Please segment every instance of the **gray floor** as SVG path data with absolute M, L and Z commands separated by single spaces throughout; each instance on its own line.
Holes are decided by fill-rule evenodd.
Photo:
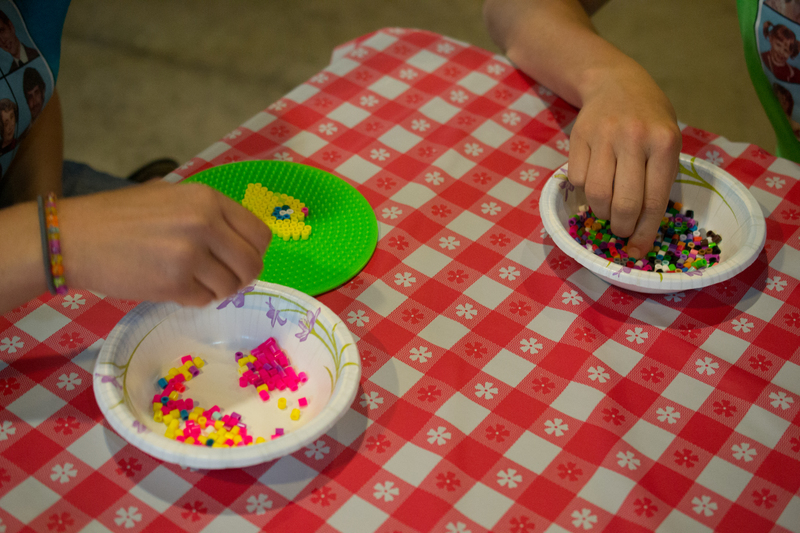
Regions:
M 121 176 L 150 159 L 167 155 L 185 161 L 324 67 L 334 46 L 379 28 L 394 26 L 424 28 L 497 51 L 483 29 L 480 0 L 154 0 L 73 0 L 64 31 L 61 72 L 58 85 L 64 107 L 66 156 Z M 612 0 L 594 18 L 598 31 L 645 66 L 671 99 L 681 121 L 741 141 L 755 143 L 772 152 L 775 138 L 756 98 L 745 69 L 734 0 Z

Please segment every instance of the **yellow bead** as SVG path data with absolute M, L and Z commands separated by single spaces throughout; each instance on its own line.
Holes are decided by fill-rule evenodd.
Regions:
M 286 409 L 287 405 L 287 402 L 285 398 L 281 397 L 278 401 L 278 408 L 282 410 Z
M 296 408 L 294 409 L 293 409 L 291 413 L 290 418 L 295 421 L 299 420 L 300 416 L 300 410 Z
M 255 441 L 256 444 L 260 444 L 266 442 L 264 438 L 259 436 L 259 437 L 256 438 Z

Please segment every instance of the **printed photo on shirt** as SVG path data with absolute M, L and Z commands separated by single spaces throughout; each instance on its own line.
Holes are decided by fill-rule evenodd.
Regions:
M 800 122 L 797 121 L 794 116 L 794 106 L 795 98 L 791 91 L 786 87 L 776 82 L 772 84 L 772 88 L 784 112 L 788 117 L 790 125 L 795 136 L 800 141 Z M 800 116 L 800 111 L 798 113 Z
M 39 59 L 5 77 L 8 86 L 11 90 L 13 99 L 19 108 L 19 120 L 18 137 L 26 135 L 34 121 L 41 113 L 45 103 L 52 95 L 52 87 L 49 87 L 46 81 L 48 75 L 42 60 Z
M 790 60 L 795 59 L 800 53 L 800 44 L 797 39 L 797 34 L 785 25 L 768 20 L 763 22 L 762 27 L 763 37 L 767 39 L 768 45 L 761 55 L 763 67 L 773 74 L 778 80 L 789 83 L 800 83 L 800 67 L 790 64 Z
M 768 1 L 764 2 L 757 18 L 755 30 L 758 49 L 762 64 L 762 68 L 768 79 L 773 92 L 781 106 L 796 137 L 800 140 L 800 41 L 800 24 L 790 19 L 771 5 L 777 3 Z M 778 7 L 788 12 L 788 2 Z
M 10 152 L 16 147 L 17 137 L 17 131 L 19 120 L 19 109 L 15 102 L 7 98 L 0 99 L 0 155 Z
M 29 63 L 39 57 L 39 53 L 31 43 L 24 43 L 21 39 L 17 28 L 22 27 L 21 20 L 18 19 L 16 11 L 9 13 L 9 10 L 0 8 L 0 55 L 7 56 L 0 64 L 4 74 L 9 74 Z M 16 24 L 13 18 L 17 18 Z
M 766 0 L 765 4 L 773 9 L 782 15 L 795 22 L 800 23 L 800 0 Z
M 0 80 L 0 165 L 7 169 L 22 138 L 28 133 L 33 122 L 40 114 L 45 104 L 52 95 L 52 76 L 44 59 L 34 44 L 16 6 L 7 0 L 0 0 L 0 76 L 4 79 Z

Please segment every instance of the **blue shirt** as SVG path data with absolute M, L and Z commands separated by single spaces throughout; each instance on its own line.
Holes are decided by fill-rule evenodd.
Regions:
M 0 83 L 0 175 L 4 175 L 17 151 L 18 145 L 43 107 L 53 95 L 59 67 L 62 32 L 70 0 L 0 0 Z

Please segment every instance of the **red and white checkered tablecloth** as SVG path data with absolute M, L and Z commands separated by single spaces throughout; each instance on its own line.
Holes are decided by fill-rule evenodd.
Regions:
M 346 285 L 319 298 L 349 323 L 363 360 L 362 388 L 350 411 L 333 430 L 307 448 L 273 462 L 239 470 L 196 472 L 152 459 L 120 439 L 103 420 L 91 390 L 93 362 L 109 330 L 136 304 L 74 290 L 64 297 L 43 296 L 0 318 L 0 532 L 165 531 L 435 532 L 452 533 L 562 531 L 800 531 L 800 167 L 751 145 L 735 143 L 692 127 L 683 127 L 683 151 L 714 162 L 740 179 L 760 202 L 767 217 L 767 244 L 759 259 L 738 277 L 703 290 L 649 297 L 608 286 L 563 254 L 542 229 L 537 196 L 548 175 L 568 158 L 568 128 L 577 111 L 488 51 L 426 31 L 386 29 L 339 47 L 328 67 L 184 165 L 178 172 L 181 178 L 213 165 L 248 159 L 285 159 L 325 168 L 356 186 L 376 210 L 381 232 L 377 252 L 362 273 Z

